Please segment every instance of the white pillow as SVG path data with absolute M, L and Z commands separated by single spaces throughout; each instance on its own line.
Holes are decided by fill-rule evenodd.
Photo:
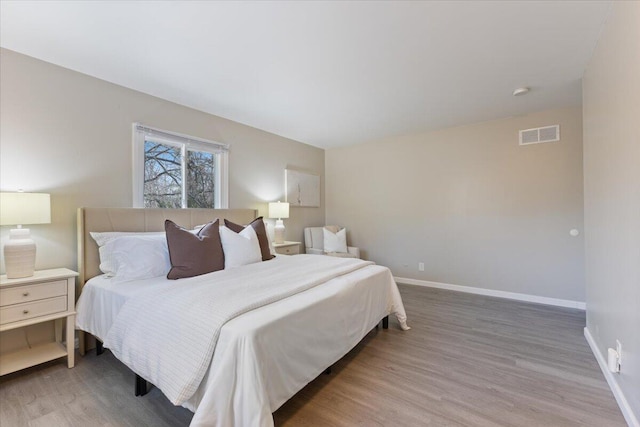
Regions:
M 225 269 L 228 269 L 244 265 L 262 261 L 262 255 L 257 235 L 253 227 L 245 227 L 239 234 L 224 226 L 220 226 L 220 236 L 225 258 Z
M 346 228 L 342 229 L 336 233 L 330 231 L 323 227 L 323 236 L 324 240 L 323 244 L 325 253 L 335 252 L 340 253 L 347 253 L 346 232 Z
M 139 233 L 130 235 L 112 236 L 99 248 L 100 260 L 100 270 L 115 281 L 120 282 L 162 276 L 167 274 L 171 266 L 165 233 Z
M 126 236 L 157 236 L 159 235 L 164 236 L 166 232 L 162 231 L 157 232 L 90 232 L 91 237 L 95 240 L 99 247 L 104 245 L 110 241 L 116 238 Z

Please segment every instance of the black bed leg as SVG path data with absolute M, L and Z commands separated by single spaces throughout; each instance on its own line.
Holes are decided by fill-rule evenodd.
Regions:
M 383 325 L 383 329 L 388 329 L 389 325 L 389 317 L 387 314 L 382 320 Z
M 103 344 L 100 340 L 96 339 L 96 355 L 100 355 L 103 354 L 104 350 Z
M 147 392 L 147 383 L 145 379 L 136 374 L 135 387 L 135 396 L 143 396 L 148 393 Z
M 332 371 L 332 367 L 331 366 L 327 368 L 324 372 L 325 375 L 330 375 Z

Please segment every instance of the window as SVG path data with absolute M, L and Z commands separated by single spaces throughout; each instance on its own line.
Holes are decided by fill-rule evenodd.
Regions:
M 226 208 L 228 204 L 228 182 L 227 178 L 228 146 L 207 140 L 149 127 L 137 123 L 133 124 L 133 164 L 134 181 L 133 186 L 133 207 L 158 208 Z

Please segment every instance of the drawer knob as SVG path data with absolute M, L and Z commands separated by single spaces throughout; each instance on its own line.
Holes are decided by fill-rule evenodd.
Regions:
M 29 312 L 29 310 L 25 310 L 27 309 L 23 310 L 23 314 L 28 314 Z
M 23 295 L 23 297 L 25 297 L 29 296 L 29 292 L 25 292 L 21 295 Z

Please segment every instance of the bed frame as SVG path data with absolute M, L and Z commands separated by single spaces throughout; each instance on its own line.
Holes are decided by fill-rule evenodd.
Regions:
M 163 209 L 141 208 L 79 208 L 77 215 L 77 230 L 79 282 L 78 297 L 86 281 L 100 274 L 98 246 L 91 236 L 89 232 L 145 232 L 164 231 L 164 223 L 167 218 L 184 228 L 192 229 L 196 226 L 212 221 L 218 218 L 224 218 L 239 224 L 246 224 L 257 218 L 257 210 L 251 209 Z M 81 356 L 95 345 L 97 354 L 102 354 L 103 349 L 102 342 L 79 330 L 79 344 Z M 136 373 L 135 392 L 136 397 L 147 393 L 147 382 Z
M 238 224 L 247 224 L 256 218 L 257 210 L 251 209 L 162 209 L 140 208 L 79 208 L 77 218 L 78 258 L 79 280 L 80 292 L 87 280 L 100 274 L 98 246 L 90 235 L 89 232 L 110 232 L 114 231 L 131 232 L 145 232 L 164 231 L 164 223 L 167 218 L 185 228 L 190 229 L 216 219 L 227 219 Z
M 240 224 L 247 224 L 257 217 L 257 210 L 251 209 L 163 209 L 141 208 L 78 208 L 77 219 L 78 267 L 79 271 L 77 296 L 79 296 L 86 281 L 100 274 L 98 246 L 91 236 L 89 232 L 111 232 L 115 231 L 128 232 L 145 232 L 164 231 L 164 223 L 167 218 L 185 228 L 191 229 L 198 225 L 204 224 L 217 218 L 225 218 Z M 85 333 L 79 333 L 80 354 L 84 355 L 86 350 L 94 346 L 93 337 L 87 337 Z
M 86 281 L 100 274 L 98 247 L 89 232 L 145 232 L 164 231 L 164 223 L 167 218 L 184 228 L 191 229 L 197 226 L 217 219 L 227 219 L 238 224 L 248 224 L 257 217 L 257 210 L 251 209 L 162 209 L 140 208 L 79 208 L 77 216 L 77 228 L 78 250 L 79 288 L 76 294 L 79 296 Z M 102 342 L 79 330 L 79 343 L 81 356 L 95 345 L 97 354 L 101 354 L 103 350 Z M 147 381 L 136 374 L 135 389 L 135 395 L 140 396 L 147 393 Z M 382 319 L 383 328 L 388 330 L 388 315 Z M 331 366 L 325 370 L 326 375 L 331 373 Z

